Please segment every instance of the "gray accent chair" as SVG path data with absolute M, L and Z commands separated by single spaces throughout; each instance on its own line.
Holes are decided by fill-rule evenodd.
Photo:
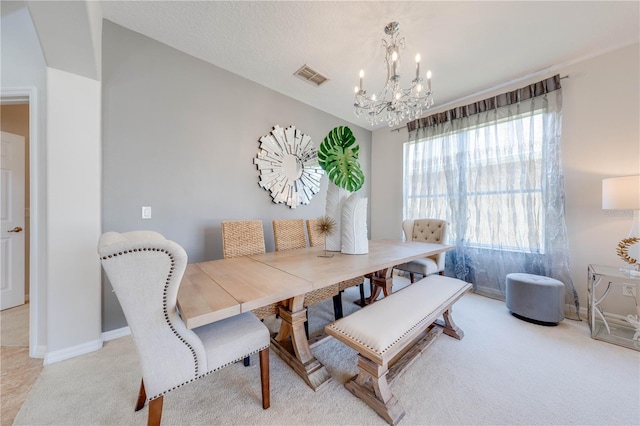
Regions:
M 447 221 L 438 219 L 408 219 L 403 221 L 402 225 L 406 241 L 411 241 L 446 244 L 447 238 Z M 445 252 L 433 256 L 419 259 L 396 266 L 395 269 L 402 270 L 409 273 L 411 283 L 415 283 L 414 274 L 418 273 L 424 277 L 437 273 L 443 276 L 445 267 Z
M 100 237 L 98 247 L 102 265 L 119 301 L 134 339 L 141 362 L 142 380 L 135 410 L 140 411 L 149 400 L 148 425 L 160 425 L 164 395 L 170 391 L 194 381 L 256 352 L 260 353 L 261 385 L 263 409 L 270 407 L 269 376 L 269 352 L 270 338 L 269 331 L 257 317 L 251 313 L 240 314 L 193 330 L 188 329 L 180 317 L 176 307 L 177 294 L 187 263 L 187 255 L 182 247 L 158 233 L 150 231 L 134 231 L 125 233 L 107 232 Z

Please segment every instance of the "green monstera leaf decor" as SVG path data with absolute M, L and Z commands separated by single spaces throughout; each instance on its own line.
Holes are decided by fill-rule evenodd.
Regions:
M 355 138 L 351 130 L 345 126 L 340 126 L 335 128 L 325 137 L 320 146 L 318 157 L 320 166 L 326 171 L 329 178 L 334 184 L 351 192 L 355 192 L 361 188 L 364 182 L 364 175 L 360 167 L 358 160 L 358 156 L 359 146 L 355 144 Z

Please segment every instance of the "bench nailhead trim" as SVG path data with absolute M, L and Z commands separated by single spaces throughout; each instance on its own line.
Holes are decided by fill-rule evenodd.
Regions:
M 390 349 L 405 337 L 419 326 L 421 326 L 422 322 L 431 314 L 425 316 L 415 324 L 397 338 L 390 344 L 386 347 L 380 351 L 370 346 L 364 342 L 354 337 L 340 329 L 335 327 L 333 324 L 329 327 L 337 332 L 351 340 L 356 342 L 363 346 L 364 346 L 380 355 L 382 355 Z M 384 299 L 378 302 L 378 303 L 382 302 Z

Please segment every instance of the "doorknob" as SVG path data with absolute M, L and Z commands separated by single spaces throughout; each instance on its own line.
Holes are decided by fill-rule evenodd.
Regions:
M 15 227 L 11 230 L 7 231 L 10 232 L 15 232 L 17 233 L 22 231 L 24 229 L 18 226 L 17 226 Z

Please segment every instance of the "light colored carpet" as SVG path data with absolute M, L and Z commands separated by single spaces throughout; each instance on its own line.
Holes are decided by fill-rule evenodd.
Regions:
M 25 347 L 29 346 L 29 303 L 5 310 L 0 312 L 0 346 Z
M 454 306 L 453 318 L 466 334 L 460 342 L 443 334 L 395 383 L 392 390 L 405 409 L 404 425 L 458 424 L 469 425 L 640 425 L 640 352 L 590 339 L 587 323 L 566 320 L 556 327 L 545 327 L 524 322 L 511 316 L 502 302 L 469 293 Z M 284 424 L 291 425 L 386 425 L 368 406 L 344 389 L 344 383 L 357 372 L 355 352 L 331 338 L 312 350 L 334 379 L 315 393 L 276 355 L 271 351 L 271 409 L 261 410 L 259 371 L 255 355 L 248 369 L 238 363 L 165 395 L 163 425 Z M 106 343 L 100 351 L 45 367 L 15 421 L 15 425 L 126 425 L 146 423 L 147 409 L 133 412 L 141 375 L 131 336 Z M 331 299 L 310 307 L 311 330 L 318 330 L 333 317 Z M 348 290 L 343 297 L 346 314 L 357 308 L 350 301 L 357 298 L 357 287 Z M 269 320 L 269 328 L 277 328 L 277 320 Z

